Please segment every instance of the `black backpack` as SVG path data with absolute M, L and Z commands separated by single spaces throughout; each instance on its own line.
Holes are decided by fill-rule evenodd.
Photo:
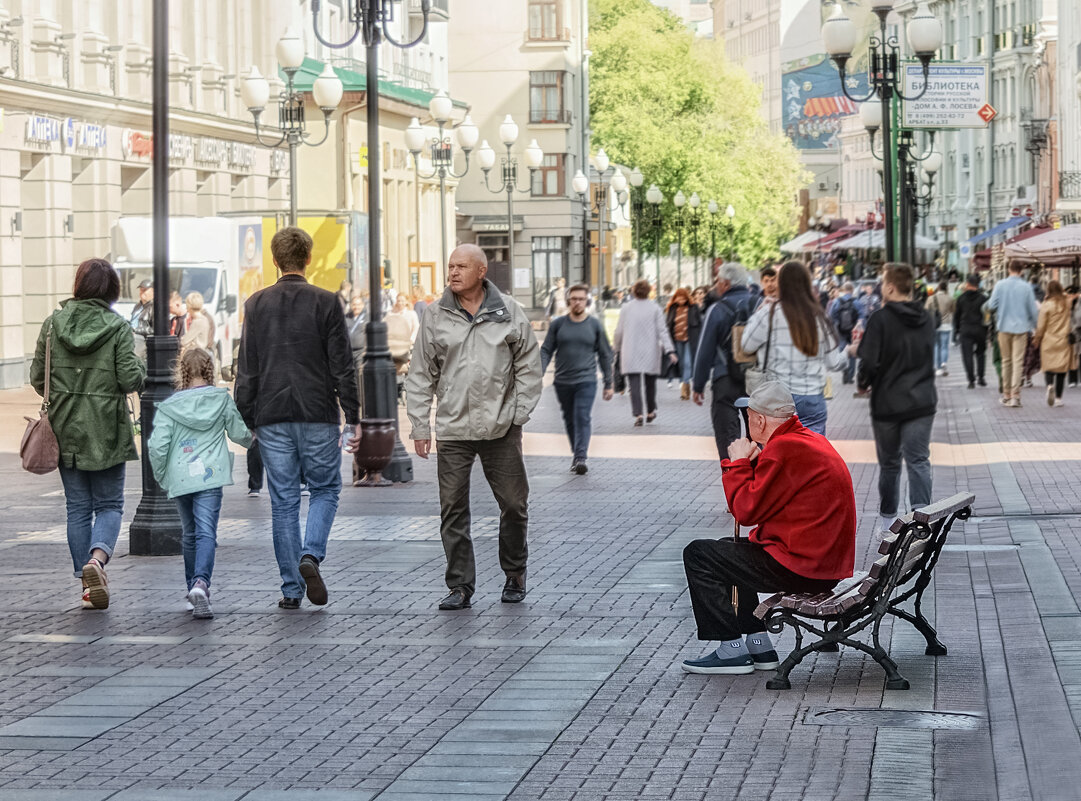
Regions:
M 837 316 L 838 322 L 838 331 L 847 339 L 851 338 L 851 333 L 857 326 L 859 319 L 859 314 L 853 298 L 847 297 L 839 300 L 838 312 Z

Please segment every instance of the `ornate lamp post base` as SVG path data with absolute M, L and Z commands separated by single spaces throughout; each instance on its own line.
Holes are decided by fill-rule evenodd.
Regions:
M 145 389 L 140 398 L 142 469 L 142 497 L 129 529 L 129 546 L 131 555 L 148 556 L 168 556 L 181 554 L 181 523 L 175 502 L 167 497 L 154 478 L 149 462 L 147 443 L 151 435 L 156 405 L 169 398 L 173 391 L 170 366 L 178 354 L 178 340 L 173 335 L 147 337 L 148 375 Z

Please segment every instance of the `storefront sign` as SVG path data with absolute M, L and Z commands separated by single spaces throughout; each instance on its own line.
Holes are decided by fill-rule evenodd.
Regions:
M 917 63 L 906 63 L 903 67 L 904 91 L 907 96 L 921 95 L 918 99 L 903 102 L 903 125 L 907 128 L 951 129 L 956 128 L 984 128 L 994 115 L 992 108 L 990 115 L 983 109 L 987 104 L 987 91 L 989 80 L 989 66 L 984 64 L 934 63 L 930 65 L 926 82 L 923 73 L 923 67 Z
M 64 120 L 63 127 L 63 143 L 66 151 L 100 151 L 106 147 L 106 127 L 88 122 L 81 122 L 69 117 Z
M 197 140 L 197 144 L 195 148 L 195 161 L 209 165 L 220 166 L 226 157 L 228 152 L 228 143 L 222 140 L 204 137 Z
M 169 160 L 185 161 L 192 156 L 194 147 L 192 137 L 187 135 L 179 134 L 170 134 L 169 141 Z
M 137 157 L 144 158 L 150 158 L 153 154 L 153 144 L 152 135 L 150 134 L 125 129 L 122 133 L 121 138 L 121 145 L 123 154 L 125 158 Z
M 279 174 L 285 170 L 287 159 L 287 154 L 283 151 L 275 149 L 270 152 L 270 172 L 273 174 Z
M 229 150 L 229 166 L 244 169 L 250 169 L 254 166 L 256 149 L 253 145 L 238 143 L 231 143 Z
M 48 144 L 60 140 L 61 136 L 61 120 L 40 115 L 30 114 L 27 118 L 25 130 L 25 142 L 30 143 Z

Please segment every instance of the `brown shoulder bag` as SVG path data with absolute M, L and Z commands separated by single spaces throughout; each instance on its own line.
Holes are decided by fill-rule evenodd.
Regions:
M 40 475 L 46 474 L 58 468 L 60 453 L 59 444 L 48 418 L 51 374 L 51 324 L 47 335 L 45 362 L 44 395 L 38 418 L 26 416 L 27 424 L 20 447 L 20 454 L 23 468 L 29 472 Z

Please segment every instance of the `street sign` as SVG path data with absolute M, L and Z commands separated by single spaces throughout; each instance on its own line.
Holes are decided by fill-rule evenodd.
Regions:
M 1021 215 L 1021 209 L 1018 207 L 1013 207 L 1011 210 L 1011 218 L 1015 218 Z
M 926 92 L 917 100 L 903 102 L 903 126 L 907 128 L 929 128 L 940 129 L 963 128 L 984 128 L 996 112 L 987 102 L 987 91 L 989 79 L 989 65 L 983 64 L 935 63 L 930 64 Z M 904 95 L 913 96 L 923 91 L 924 79 L 921 65 L 917 62 L 904 63 L 902 71 Z
M 1030 206 L 1026 208 L 1024 213 L 1026 217 L 1030 218 L 1034 216 L 1034 212 L 1033 208 Z

